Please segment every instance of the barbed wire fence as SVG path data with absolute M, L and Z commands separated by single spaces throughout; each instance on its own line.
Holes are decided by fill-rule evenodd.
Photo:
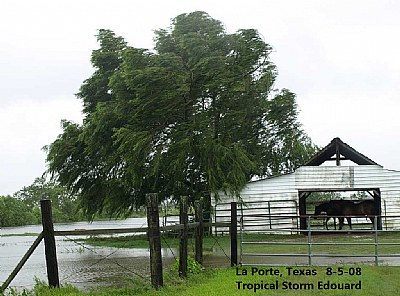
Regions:
M 92 263 L 87 266 L 82 267 L 78 270 L 65 276 L 61 278 L 61 283 L 71 283 L 69 284 L 80 283 L 70 279 L 74 278 L 78 278 L 80 274 L 87 273 L 94 267 L 106 260 L 132 275 L 140 278 L 146 281 L 150 281 L 150 276 L 147 274 L 141 273 L 137 271 L 122 264 L 112 257 L 114 255 L 123 249 L 126 249 L 129 241 L 127 239 L 120 247 L 113 247 L 113 251 L 106 255 L 100 253 L 93 247 L 82 242 L 82 240 L 78 240 L 71 238 L 67 236 L 63 236 L 63 239 L 73 243 L 81 248 L 90 252 L 94 254 L 99 257 L 96 261 Z M 132 239 L 135 239 L 134 236 L 131 236 Z
M 21 269 L 33 252 L 43 239 L 45 240 L 46 265 L 49 266 L 48 249 L 46 239 L 47 235 L 53 237 L 52 246 L 54 258 L 50 259 L 50 263 L 58 278 L 52 282 L 48 271 L 49 285 L 57 287 L 61 284 L 81 284 L 87 281 L 96 281 L 96 277 L 102 277 L 99 275 L 91 274 L 93 269 L 99 266 L 104 269 L 103 263 L 107 262 L 108 266 L 113 265 L 126 277 L 130 276 L 139 278 L 147 282 L 151 280 L 148 270 L 149 264 L 151 269 L 151 265 L 148 259 L 148 253 L 139 257 L 137 266 L 135 263 L 136 258 L 131 259 L 128 264 L 121 260 L 127 257 L 114 256 L 122 251 L 129 256 L 129 242 L 136 239 L 143 240 L 143 237 L 135 234 L 149 234 L 149 227 L 148 223 L 143 223 L 142 227 L 115 229 L 77 229 L 69 231 L 55 231 L 51 221 L 49 221 L 47 227 L 43 221 L 43 230 L 13 271 L 0 288 L 0 292 L 4 291 Z M 191 231 L 186 234 L 186 239 L 190 239 L 190 253 L 197 257 L 198 240 L 196 232 L 198 228 L 207 227 L 212 227 L 205 224 L 199 227 L 199 222 L 192 219 L 183 223 L 181 221 L 173 220 L 168 224 L 165 220 L 165 224 L 161 229 L 160 236 L 164 251 L 169 257 L 169 261 L 175 262 L 183 256 L 177 252 L 183 248 L 177 246 L 177 242 L 182 240 L 182 232 L 186 229 Z M 107 236 L 125 234 L 130 233 L 129 239 L 127 239 L 115 247 L 97 247 L 85 239 L 81 239 L 80 237 L 90 238 L 98 235 Z M 67 242 L 78 249 L 59 251 L 61 276 L 58 275 L 58 268 L 55 236 Z M 208 244 L 212 241 L 211 249 L 216 247 L 222 250 L 222 251 L 228 263 L 230 259 L 225 249 L 227 247 L 219 242 L 219 238 L 211 235 Z M 72 266 L 66 267 L 66 252 L 76 253 L 75 257 Z M 78 258 L 82 253 L 92 254 L 89 261 L 84 258 Z M 51 204 L 48 200 L 48 210 L 51 210 Z M 145 247 L 147 252 L 153 248 Z M 181 270 L 181 261 L 179 261 L 179 267 Z M 140 264 L 140 268 L 135 268 Z M 208 224 L 212 222 L 208 220 Z

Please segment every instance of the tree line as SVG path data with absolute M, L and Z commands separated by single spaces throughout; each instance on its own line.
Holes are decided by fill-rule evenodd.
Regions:
M 79 221 L 84 219 L 83 213 L 78 207 L 77 201 L 77 196 L 73 194 L 63 186 L 52 180 L 47 180 L 43 177 L 40 178 L 36 178 L 33 183 L 29 186 L 24 187 L 20 190 L 12 195 L 0 196 L 0 227 L 18 226 L 42 223 L 41 222 L 40 201 L 42 199 L 50 199 L 52 203 L 53 218 L 55 222 L 66 222 Z

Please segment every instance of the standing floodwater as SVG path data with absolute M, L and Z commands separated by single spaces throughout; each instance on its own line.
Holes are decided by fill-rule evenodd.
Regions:
M 59 271 L 61 283 L 70 283 L 80 288 L 87 288 L 92 286 L 111 285 L 122 285 L 125 278 L 137 276 L 149 277 L 149 252 L 147 248 L 139 249 L 96 247 L 85 245 L 75 240 L 77 237 L 66 237 L 61 236 L 56 237 Z M 0 283 L 4 282 L 31 245 L 37 236 L 27 235 L 17 236 L 13 234 L 41 233 L 41 225 L 33 225 L 31 226 L 0 228 Z M 12 282 L 10 287 L 29 288 L 33 287 L 35 278 L 47 282 L 43 242 L 42 242 Z M 116 228 L 134 228 L 147 227 L 146 218 L 131 218 L 123 220 L 86 222 L 59 224 L 54 225 L 55 230 L 93 229 Z M 163 259 L 166 265 L 173 261 L 177 250 L 162 249 Z

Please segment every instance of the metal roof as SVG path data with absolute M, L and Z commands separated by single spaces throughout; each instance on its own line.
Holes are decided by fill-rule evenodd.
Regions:
M 340 138 L 334 138 L 328 145 L 321 150 L 303 165 L 305 166 L 318 166 L 327 161 L 335 160 L 337 165 L 340 165 L 340 160 L 350 160 L 359 165 L 380 165 L 375 162 L 359 152 L 347 144 L 343 142 Z

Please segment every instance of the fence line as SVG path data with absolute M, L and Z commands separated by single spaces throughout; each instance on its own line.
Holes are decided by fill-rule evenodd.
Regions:
M 304 234 L 307 241 L 305 242 L 269 241 L 244 241 L 243 221 L 246 216 L 240 221 L 241 240 L 240 241 L 240 264 L 244 266 L 251 265 L 269 266 L 278 265 L 280 266 L 285 264 L 270 264 L 254 263 L 248 264 L 243 262 L 243 257 L 299 257 L 308 258 L 308 266 L 314 265 L 313 264 L 312 258 L 346 257 L 347 258 L 355 257 L 353 258 L 374 258 L 375 265 L 379 265 L 379 259 L 386 257 L 394 258 L 395 257 L 400 258 L 400 254 L 379 254 L 380 246 L 400 246 L 400 242 L 380 242 L 378 234 L 391 232 L 400 233 L 400 230 L 379 230 L 377 226 L 378 217 L 379 218 L 384 216 L 374 216 L 374 222 L 373 229 L 360 229 L 332 230 L 328 231 L 324 229 L 313 229 L 311 226 L 311 220 L 315 216 L 308 215 L 306 216 L 294 216 L 298 218 L 303 217 L 307 217 L 307 229 L 299 229 L 295 231 Z M 337 241 L 333 243 L 327 242 L 313 242 L 312 238 L 314 234 L 325 234 L 329 233 L 342 234 L 354 233 L 359 234 L 366 233 L 373 234 L 373 242 L 360 242 L 354 243 Z M 336 246 L 365 245 L 374 246 L 374 252 L 367 254 L 325 254 L 315 253 L 312 247 L 317 245 Z M 284 246 L 295 245 L 300 245 L 307 246 L 307 253 L 244 253 L 244 245 L 280 245 Z M 288 228 L 284 229 L 280 228 L 278 232 L 285 233 L 293 233 L 293 229 Z M 266 228 L 263 232 L 268 233 L 276 232 L 276 230 Z M 262 217 L 265 215 L 250 215 L 253 216 Z M 319 217 L 324 219 L 328 216 L 319 216 Z M 399 216 L 387 216 L 394 218 Z M 351 216 L 356 217 L 360 218 L 360 216 Z
M 52 222 L 51 205 L 49 200 L 41 201 L 42 209 L 42 220 L 43 230 L 4 283 L 0 287 L 0 295 L 7 288 L 40 243 L 47 236 L 54 244 L 50 242 L 50 246 L 45 246 L 46 263 L 49 285 L 55 287 L 59 286 L 58 266 L 56 255 L 55 237 L 102 235 L 113 234 L 136 233 L 147 234 L 149 242 L 149 248 L 151 252 L 157 249 L 156 251 L 161 250 L 161 237 L 160 233 L 167 233 L 173 231 L 177 231 L 186 232 L 181 238 L 182 244 L 181 250 L 185 248 L 187 253 L 187 241 L 188 237 L 187 233 L 188 229 L 195 229 L 196 240 L 195 247 L 195 260 L 202 264 L 203 256 L 202 254 L 203 250 L 203 231 L 199 229 L 215 226 L 215 224 L 210 222 L 204 223 L 201 203 L 196 206 L 197 210 L 195 218 L 196 222 L 188 223 L 187 212 L 187 206 L 183 209 L 182 214 L 186 216 L 184 223 L 159 227 L 159 220 L 158 204 L 156 200 L 157 194 L 148 194 L 147 197 L 149 202 L 148 217 L 153 217 L 154 221 L 148 220 L 148 227 L 115 229 L 80 229 L 64 231 L 55 231 L 52 227 Z M 151 281 L 154 287 L 158 288 L 163 285 L 162 276 L 162 262 L 160 254 L 153 260 L 149 260 L 157 267 L 157 271 L 152 272 Z M 178 270 L 182 271 L 187 263 L 187 260 L 181 260 Z M 138 274 L 116 262 L 114 262 L 126 270 L 138 275 Z M 230 225 L 229 223 L 217 223 L 219 227 Z M 180 272 L 181 276 L 185 277 L 188 272 Z M 113 254 L 106 256 L 102 256 L 101 260 L 106 259 Z M 158 227 L 158 233 L 151 228 Z M 87 248 L 95 253 L 93 249 Z M 75 240 L 69 239 L 73 241 L 77 243 Z M 154 240 L 157 236 L 159 238 Z M 48 255 L 50 259 L 47 260 Z
M 297 218 L 299 214 L 298 203 L 296 199 L 281 199 L 279 200 L 258 200 L 243 202 L 238 202 L 238 220 L 242 216 L 253 217 L 253 219 L 247 218 L 243 226 L 246 231 L 253 231 L 257 232 L 262 231 L 267 227 L 271 229 L 284 228 L 282 229 L 290 228 L 294 231 L 291 233 L 299 233 L 297 231 L 300 227 L 300 222 Z M 230 208 L 230 202 L 221 202 L 214 205 L 214 222 L 229 222 L 231 213 Z M 387 213 L 386 201 L 382 200 L 382 212 L 380 217 L 382 217 L 382 227 L 388 230 L 395 216 L 389 215 Z M 313 201 L 307 204 L 307 215 L 314 214 L 309 212 L 314 211 L 314 206 L 321 201 Z M 214 230 L 216 234 L 220 234 L 222 235 L 228 232 L 228 228 L 216 226 Z M 354 224 L 363 224 L 359 216 L 354 222 Z M 264 218 L 264 221 L 260 221 L 260 218 Z M 260 224 L 264 229 L 260 229 Z
M 247 214 L 242 207 L 238 216 L 238 210 L 237 203 L 231 203 L 229 221 L 223 222 L 216 222 L 218 221 L 203 223 L 201 216 L 201 210 L 196 216 L 196 222 L 188 223 L 187 218 L 187 207 L 181 206 L 182 211 L 181 224 L 160 227 L 159 221 L 158 204 L 156 200 L 157 196 L 155 193 L 148 196 L 148 227 L 138 228 L 110 229 L 77 230 L 69 231 L 56 231 L 46 230 L 44 221 L 43 230 L 25 255 L 9 277 L 0 288 L 0 293 L 4 291 L 35 249 L 46 235 L 59 236 L 66 236 L 95 235 L 117 233 L 147 233 L 150 251 L 157 252 L 161 245 L 161 237 L 160 233 L 178 230 L 181 232 L 181 248 L 186 248 L 187 255 L 187 249 L 188 229 L 197 229 L 194 234 L 198 235 L 199 231 L 199 227 L 213 227 L 229 228 L 229 233 L 231 237 L 231 252 L 230 257 L 232 266 L 239 264 L 244 265 L 249 265 L 243 262 L 243 256 L 250 256 L 257 257 L 266 256 L 287 257 L 291 256 L 296 257 L 304 257 L 308 258 L 308 265 L 313 265 L 313 257 L 374 257 L 376 266 L 382 257 L 400 257 L 400 254 L 379 254 L 379 246 L 392 245 L 400 245 L 400 243 L 388 242 L 379 242 L 378 233 L 387 232 L 400 232 L 400 230 L 389 230 L 383 231 L 377 229 L 377 217 L 382 218 L 385 216 L 375 216 L 375 223 L 373 231 L 369 229 L 343 230 L 335 230 L 334 233 L 370 233 L 374 234 L 374 243 L 357 243 L 358 246 L 362 244 L 375 246 L 374 253 L 370 255 L 366 254 L 320 254 L 313 252 L 313 246 L 320 245 L 333 245 L 333 243 L 318 243 L 312 241 L 312 236 L 319 233 L 327 233 L 327 230 L 315 229 L 312 221 L 317 220 L 312 218 L 324 219 L 328 216 L 319 216 L 317 217 L 309 215 L 303 216 L 296 215 Z M 256 226 L 265 226 L 262 232 L 269 233 L 277 232 L 286 233 L 302 233 L 306 235 L 307 242 L 302 243 L 298 242 L 271 242 L 265 241 L 245 242 L 243 234 L 249 230 L 244 228 L 246 219 L 253 221 L 262 218 L 267 219 L 265 223 L 257 223 Z M 303 254 L 298 253 L 288 254 L 245 253 L 243 248 L 245 244 L 286 245 L 307 245 L 307 253 Z M 290 227 L 284 227 L 277 229 L 271 228 L 271 222 L 273 218 L 280 218 L 297 221 L 301 218 L 307 217 L 307 229 L 301 229 Z M 162 276 L 162 261 L 160 257 L 156 255 L 152 261 L 154 265 L 151 274 L 151 283 L 157 288 L 163 285 Z M 185 263 L 181 261 L 179 269 L 181 276 L 185 276 Z M 240 259 L 238 262 L 238 236 L 237 229 L 238 225 L 240 233 Z M 195 252 L 202 249 L 202 241 L 196 241 Z M 352 245 L 354 244 L 336 242 L 335 245 Z M 54 260 L 49 260 L 46 264 L 54 264 Z M 219 245 L 217 236 L 213 236 L 217 244 Z M 196 260 L 201 260 L 202 256 L 196 256 Z M 264 264 L 250 264 L 253 265 L 266 265 Z M 47 217 L 42 220 L 45 221 L 50 217 Z M 386 216 L 389 217 L 399 217 L 397 216 Z M 268 264 L 269 267 L 275 264 Z M 181 253 L 181 257 L 186 255 Z M 55 281 L 53 286 L 57 286 Z
M 298 220 L 290 220 L 286 218 L 281 218 L 284 216 L 292 215 L 294 216 L 298 214 L 297 200 L 283 200 L 263 201 L 254 201 L 243 203 L 237 203 L 240 212 L 238 212 L 238 219 L 240 220 L 242 216 L 248 216 L 258 212 L 264 212 L 263 216 L 266 220 L 266 225 L 268 224 L 270 229 L 276 228 L 276 226 L 282 227 L 290 226 L 292 229 L 294 225 L 298 228 Z M 214 222 L 226 222 L 230 221 L 231 214 L 230 203 L 225 202 L 219 203 L 214 206 Z M 242 225 L 245 228 L 257 227 L 260 223 L 259 219 L 250 220 L 246 219 L 246 225 Z M 217 223 L 214 230 L 216 234 L 224 234 L 230 230 L 225 227 L 219 227 Z M 271 214 L 272 212 L 276 214 Z

